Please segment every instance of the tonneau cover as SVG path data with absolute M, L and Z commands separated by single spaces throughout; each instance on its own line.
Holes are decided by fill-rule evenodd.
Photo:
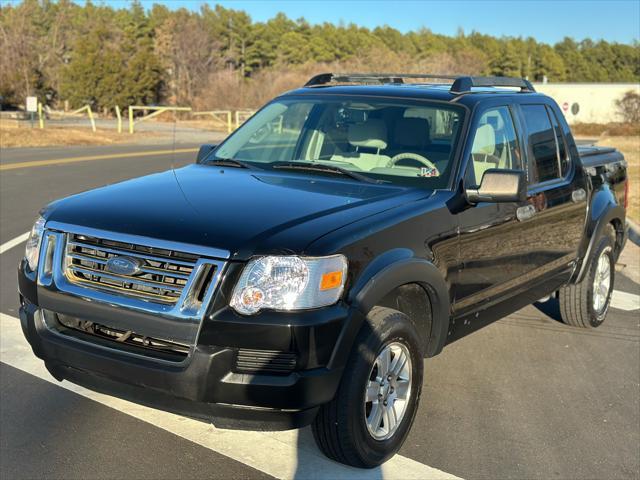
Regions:
M 579 145 L 577 148 L 584 167 L 592 167 L 599 166 L 615 162 L 622 161 L 623 159 L 622 155 L 614 147 L 603 147 L 591 145 Z

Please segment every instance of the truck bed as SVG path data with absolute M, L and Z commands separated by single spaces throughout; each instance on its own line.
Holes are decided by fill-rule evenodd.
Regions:
M 617 162 L 622 162 L 623 158 L 622 154 L 614 148 L 610 147 L 603 147 L 591 145 L 578 145 L 577 148 L 584 167 L 596 167 Z

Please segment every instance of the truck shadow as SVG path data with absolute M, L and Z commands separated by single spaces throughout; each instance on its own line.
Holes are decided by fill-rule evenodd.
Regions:
M 545 315 L 556 322 L 563 323 L 560 312 L 559 303 L 558 298 L 552 298 L 545 302 L 537 302 L 532 305 Z
M 339 463 L 326 457 L 316 444 L 311 425 L 298 429 L 281 432 L 273 431 L 265 434 L 282 444 L 284 443 L 288 448 L 281 449 L 282 454 L 290 456 L 282 459 L 282 474 L 277 476 L 283 478 L 289 478 L 298 480 L 319 479 L 336 480 L 340 479 L 349 480 L 353 479 L 380 480 L 389 475 L 389 467 L 384 465 L 371 469 L 356 468 Z M 376 353 L 367 348 L 358 349 L 358 354 L 366 357 L 365 361 L 371 361 L 375 360 Z M 257 368 L 253 374 L 258 374 L 274 375 L 271 370 L 263 368 Z M 369 329 L 371 333 L 376 334 L 369 324 L 365 322 L 361 329 Z M 258 404 L 264 400 L 257 396 L 251 400 Z M 278 455 L 274 449 L 274 456 Z
M 318 479 L 345 479 L 380 480 L 384 478 L 382 467 L 378 467 L 373 469 L 362 469 L 346 466 L 328 459 L 317 447 L 310 427 L 297 430 L 297 443 L 296 447 L 297 457 L 297 464 L 293 478 L 297 480 Z

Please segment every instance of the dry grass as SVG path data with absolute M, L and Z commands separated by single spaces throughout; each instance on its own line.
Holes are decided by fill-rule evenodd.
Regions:
M 3 120 L 0 126 L 0 148 L 23 147 L 61 146 L 82 145 L 106 145 L 131 142 L 131 136 L 124 134 L 119 134 L 114 131 L 99 130 L 95 133 L 88 128 L 83 129 L 66 127 L 64 128 L 48 127 L 44 129 L 19 127 L 13 122 Z M 156 134 L 144 132 L 135 134 L 137 136 L 157 136 Z
M 640 134 L 635 136 L 615 137 L 605 136 L 599 139 L 597 145 L 614 147 L 622 152 L 628 164 L 628 174 L 630 183 L 629 194 L 629 204 L 627 212 L 627 216 L 637 223 L 640 223 Z
M 589 123 L 576 123 L 571 126 L 571 129 L 574 135 L 581 136 L 603 137 L 620 136 L 631 137 L 636 136 L 640 136 L 640 125 L 632 123 L 609 123 L 605 124 Z

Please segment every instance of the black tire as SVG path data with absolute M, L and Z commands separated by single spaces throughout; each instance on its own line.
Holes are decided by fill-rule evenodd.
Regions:
M 588 270 L 583 280 L 579 283 L 568 285 L 560 289 L 558 294 L 561 317 L 564 323 L 572 326 L 584 328 L 596 328 L 604 322 L 609 308 L 614 285 L 616 256 L 615 247 L 615 231 L 611 225 L 598 243 L 589 260 Z M 603 254 L 608 258 L 610 269 L 610 286 L 603 307 L 597 311 L 594 307 L 594 281 L 599 260 Z
M 420 397 L 423 374 L 423 354 L 418 334 L 409 318 L 400 312 L 388 308 L 374 307 L 368 316 L 368 320 L 359 332 L 335 398 L 329 403 L 322 406 L 312 426 L 313 435 L 319 448 L 327 457 L 344 464 L 362 468 L 373 468 L 383 463 L 399 450 L 406 438 L 414 419 Z M 388 439 L 378 440 L 369 432 L 366 421 L 365 390 L 375 362 L 380 352 L 389 345 L 399 343 L 408 351 L 411 362 L 411 386 L 403 416 L 393 434 Z

